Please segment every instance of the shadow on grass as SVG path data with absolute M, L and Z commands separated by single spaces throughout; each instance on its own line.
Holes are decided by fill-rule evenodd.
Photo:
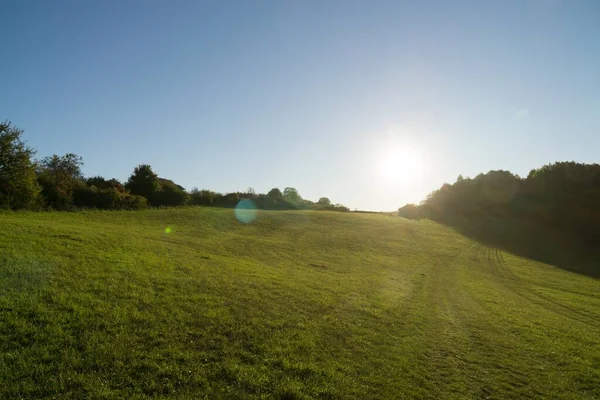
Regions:
M 437 222 L 453 228 L 462 234 L 485 245 L 502 249 L 508 252 L 527 258 L 555 266 L 559 268 L 598 279 L 600 275 L 600 248 L 585 243 L 574 232 L 566 232 L 551 228 L 544 227 L 516 218 L 504 218 L 488 216 L 469 217 L 463 216 L 444 216 L 429 218 Z

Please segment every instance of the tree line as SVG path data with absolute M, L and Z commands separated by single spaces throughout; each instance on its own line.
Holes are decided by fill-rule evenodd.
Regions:
M 116 179 L 108 179 L 100 176 L 86 177 L 82 174 L 83 159 L 71 152 L 62 156 L 55 155 L 38 160 L 34 160 L 35 151 L 26 145 L 22 139 L 23 131 L 7 121 L 0 123 L 0 209 L 39 209 L 70 210 L 82 208 L 138 210 L 150 207 L 160 207 L 192 205 L 222 207 L 235 207 L 242 199 L 252 199 L 259 209 L 309 209 L 316 210 L 349 211 L 347 207 L 340 204 L 334 204 L 325 196 L 314 202 L 303 199 L 295 188 L 287 187 L 282 191 L 275 187 L 266 194 L 258 194 L 251 188 L 245 191 L 223 194 L 208 190 L 193 189 L 189 192 L 171 180 L 160 178 L 150 165 L 143 164 L 136 167 L 127 181 L 123 183 Z
M 490 217 L 506 221 L 511 220 L 528 221 L 538 226 L 568 233 L 584 243 L 591 244 L 600 244 L 600 165 L 571 162 L 556 162 L 530 171 L 526 178 L 501 170 L 480 174 L 471 179 L 460 176 L 453 184 L 446 184 L 431 193 L 420 205 L 408 204 L 398 210 L 400 215 L 411 218 L 428 218 L 444 222 L 458 221 L 457 216 L 474 221 L 483 221 Z

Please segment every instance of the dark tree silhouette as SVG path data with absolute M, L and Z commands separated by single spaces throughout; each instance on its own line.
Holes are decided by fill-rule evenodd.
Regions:
M 421 206 L 407 205 L 399 209 L 399 215 L 411 218 L 429 218 L 450 225 L 487 244 L 508 249 L 512 252 L 588 274 L 600 275 L 600 269 L 589 265 L 588 259 L 597 259 L 600 255 L 592 251 L 600 246 L 600 165 L 569 162 L 558 162 L 533 170 L 523 179 L 506 171 L 491 171 L 471 179 L 459 177 L 454 184 L 445 184 L 430 194 Z
M 152 169 L 150 165 L 146 164 L 142 164 L 135 168 L 132 174 L 129 178 L 125 186 L 133 195 L 138 195 L 146 198 L 151 205 L 157 205 L 158 201 L 157 194 L 161 188 L 160 182 L 157 174 Z
M 155 194 L 156 200 L 156 205 L 165 206 L 181 206 L 187 204 L 189 198 L 188 194 L 183 187 L 177 185 L 173 182 L 169 180 L 159 178 L 160 184 L 160 190 Z

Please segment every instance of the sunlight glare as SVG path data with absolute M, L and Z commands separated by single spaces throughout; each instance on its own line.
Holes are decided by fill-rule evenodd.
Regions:
M 386 184 L 409 184 L 421 179 L 423 174 L 423 158 L 420 152 L 416 149 L 407 145 L 402 145 L 398 146 L 391 146 L 383 150 L 379 156 L 378 161 L 378 166 L 380 177 L 384 180 Z

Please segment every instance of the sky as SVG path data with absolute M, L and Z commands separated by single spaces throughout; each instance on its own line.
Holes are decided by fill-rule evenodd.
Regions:
M 190 189 L 194 187 L 222 192 L 243 191 L 250 187 L 263 194 L 275 187 L 295 187 L 304 198 L 315 201 L 323 196 L 354 209 L 391 211 L 409 202 L 418 202 L 445 182 L 454 182 L 459 174 L 472 177 L 484 171 L 503 169 L 524 176 L 533 168 L 557 161 L 599 162 L 600 137 L 600 0 L 350 1 L 182 1 L 126 0 L 50 1 L 12 0 L 0 2 L 0 49 L 0 117 L 23 129 L 26 142 L 37 150 L 36 158 L 72 152 L 84 158 L 84 174 L 126 180 L 136 165 L 147 162 L 160 175 Z

